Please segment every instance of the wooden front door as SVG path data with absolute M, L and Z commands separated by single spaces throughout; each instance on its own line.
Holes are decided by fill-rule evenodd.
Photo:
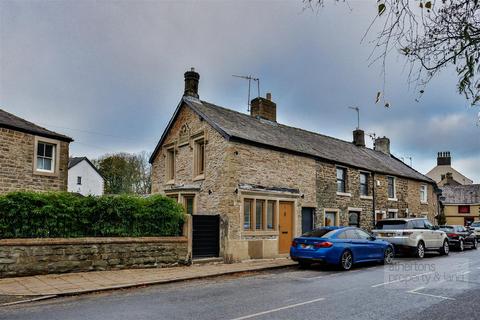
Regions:
M 292 220 L 293 214 L 293 202 L 280 202 L 279 207 L 279 253 L 288 253 L 290 248 L 293 237 L 293 230 L 292 226 L 293 226 Z

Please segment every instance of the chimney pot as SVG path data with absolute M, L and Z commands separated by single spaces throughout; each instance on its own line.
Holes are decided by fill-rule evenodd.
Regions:
M 272 98 L 271 93 L 266 93 L 266 99 L 270 101 L 272 100 Z
M 381 152 L 387 155 L 390 155 L 390 139 L 384 136 L 383 138 L 379 137 L 380 138 L 375 139 L 374 146 L 374 150 L 377 151 Z
M 360 129 L 357 129 L 353 131 L 353 143 L 357 146 L 361 147 L 365 147 L 365 136 L 364 131 Z
M 189 71 L 185 72 L 184 76 L 185 82 L 184 96 L 189 96 L 197 98 L 199 98 L 198 92 L 198 88 L 200 76 L 199 73 L 195 72 L 195 69 L 192 67 Z
M 449 151 L 445 151 L 447 152 L 438 152 L 437 157 L 437 165 L 445 165 L 450 166 L 451 164 L 451 155 Z

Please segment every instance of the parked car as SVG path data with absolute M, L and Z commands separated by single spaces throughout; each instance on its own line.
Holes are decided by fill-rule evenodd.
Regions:
M 472 249 L 477 249 L 477 240 L 475 235 L 473 231 L 463 226 L 459 225 L 443 225 L 438 228 L 446 233 L 449 240 L 450 246 L 455 248 L 459 250 L 459 251 L 463 251 L 466 246 Z
M 473 232 L 474 232 L 478 242 L 479 240 L 480 242 L 480 221 L 475 221 L 469 226 Z
M 385 241 L 377 239 L 370 234 L 363 230 L 355 227 L 322 227 L 306 233 L 292 241 L 290 252 L 292 260 L 299 262 L 300 266 L 306 267 L 314 263 L 325 263 L 339 266 L 344 270 L 350 270 L 354 264 L 362 262 L 378 261 L 387 264 L 392 263 L 394 256 L 394 249 L 392 245 Z
M 441 255 L 449 255 L 449 242 L 446 233 L 433 226 L 426 218 L 406 218 L 404 219 L 387 219 L 378 221 L 375 228 L 372 232 L 377 238 L 390 242 L 394 247 L 396 252 L 403 252 L 412 253 L 419 258 L 423 258 L 426 251 L 439 251 Z

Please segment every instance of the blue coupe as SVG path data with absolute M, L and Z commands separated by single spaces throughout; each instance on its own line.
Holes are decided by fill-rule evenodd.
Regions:
M 290 253 L 292 260 L 299 262 L 300 266 L 305 267 L 317 262 L 339 265 L 344 270 L 350 270 L 355 263 L 377 261 L 387 264 L 392 263 L 394 255 L 394 250 L 392 245 L 388 242 L 376 238 L 361 229 L 353 227 L 322 227 L 311 231 L 304 234 L 300 237 L 294 239 L 291 246 Z

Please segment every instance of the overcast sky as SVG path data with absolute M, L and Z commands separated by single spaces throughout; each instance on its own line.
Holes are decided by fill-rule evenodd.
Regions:
M 399 157 L 412 157 L 414 168 L 425 173 L 435 166 L 437 151 L 451 151 L 455 168 L 480 184 L 480 128 L 475 124 L 478 111 L 455 92 L 456 78 L 455 72 L 447 71 L 431 82 L 420 102 L 414 102 L 419 92 L 408 84 L 408 76 L 402 57 L 393 54 L 387 66 L 386 94 L 391 105 L 388 109 L 374 103 L 376 92 L 383 87 L 380 65 L 369 66 L 368 57 L 372 48 L 369 43 L 360 41 L 376 11 L 376 1 L 350 1 L 351 9 L 343 4 L 329 5 L 318 13 L 302 10 L 302 1 L 171 1 L 4 1 L 0 2 L 0 108 L 75 139 L 70 150 L 72 155 L 94 158 L 106 153 L 152 151 L 161 135 L 183 92 L 183 73 L 192 66 L 201 74 L 199 93 L 202 99 L 243 112 L 247 109 L 247 83 L 230 75 L 253 75 L 260 78 L 261 96 L 270 91 L 276 104 L 279 122 L 351 141 L 352 131 L 356 126 L 356 114 L 348 106 L 361 107 L 360 126 L 368 133 L 390 137 L 392 153 Z

